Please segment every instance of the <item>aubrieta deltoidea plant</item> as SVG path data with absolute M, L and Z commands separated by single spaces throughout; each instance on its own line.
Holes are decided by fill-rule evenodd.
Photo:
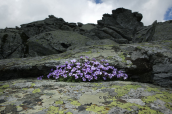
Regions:
M 57 66 L 56 67 L 57 69 L 53 72 L 48 74 L 47 76 L 49 79 L 51 75 L 52 76 L 57 80 L 67 82 L 78 82 L 85 81 L 83 82 L 90 81 L 88 82 L 97 81 L 113 81 L 115 79 L 119 78 L 123 78 L 124 80 L 128 78 L 128 75 L 124 73 L 122 72 L 124 71 L 118 71 L 113 67 L 111 66 L 109 66 L 108 67 L 109 63 L 105 63 L 107 60 L 102 59 L 101 63 L 104 63 L 103 65 L 96 61 L 97 60 L 93 58 L 93 61 L 88 61 L 89 59 L 90 58 L 86 56 L 85 63 L 83 57 L 81 56 L 80 58 L 83 64 L 82 64 L 78 62 L 76 64 L 76 60 L 71 60 L 72 64 L 70 64 L 66 61 L 65 65 Z M 41 80 L 42 80 L 42 77 L 44 76 L 41 76 L 36 79 Z M 50 70 L 53 71 L 53 69 Z

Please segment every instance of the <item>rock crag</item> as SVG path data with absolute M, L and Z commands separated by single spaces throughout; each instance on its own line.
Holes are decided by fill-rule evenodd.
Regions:
M 172 20 L 164 22 L 158 22 L 155 20 L 152 25 L 146 26 L 145 27 L 141 21 L 143 17 L 141 13 L 135 12 L 132 13 L 131 10 L 123 8 L 119 8 L 115 10 L 112 10 L 112 14 L 103 14 L 102 20 L 97 21 L 98 24 L 94 24 L 88 23 L 89 24 L 75 23 L 69 23 L 64 21 L 63 18 L 58 18 L 52 15 L 49 15 L 49 18 L 39 21 L 32 22 L 27 24 L 22 24 L 21 27 L 1 29 L 0 32 L 0 80 L 7 80 L 19 78 L 36 77 L 43 75 L 47 76 L 53 66 L 54 69 L 55 66 L 64 64 L 66 60 L 78 59 L 81 55 L 85 56 L 86 55 L 92 58 L 102 59 L 106 59 L 110 61 L 110 66 L 114 66 L 114 67 L 124 71 L 128 74 L 129 78 L 135 81 L 146 83 L 149 83 L 166 87 L 172 87 L 172 35 L 170 31 L 172 31 Z

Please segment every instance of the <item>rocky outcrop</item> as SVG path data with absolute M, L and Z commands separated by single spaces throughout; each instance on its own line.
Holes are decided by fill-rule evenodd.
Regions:
M 50 72 L 51 67 L 54 67 L 54 65 L 61 64 L 62 60 L 56 61 L 57 57 L 66 58 L 66 59 L 79 58 L 69 54 L 74 55 L 79 52 L 85 52 L 86 50 L 83 46 L 104 45 L 113 45 L 113 49 L 109 51 L 115 51 L 112 53 L 106 54 L 108 57 L 112 54 L 111 56 L 115 57 L 111 65 L 119 69 L 122 69 L 128 73 L 131 79 L 137 81 L 156 84 L 168 87 L 172 87 L 171 68 L 172 68 L 171 63 L 172 58 L 171 53 L 171 46 L 172 34 L 168 31 L 164 31 L 161 29 L 167 27 L 171 30 L 171 21 L 166 22 L 162 23 L 158 23 L 155 20 L 152 25 L 148 26 L 143 26 L 143 22 L 140 22 L 143 16 L 139 13 L 135 12 L 132 13 L 131 10 L 126 9 L 122 8 L 115 9 L 117 10 L 112 10 L 112 14 L 104 14 L 102 20 L 98 20 L 98 25 L 94 24 L 70 23 L 66 22 L 61 18 L 57 18 L 52 15 L 48 15 L 50 16 L 44 20 L 21 25 L 21 27 L 1 29 L 0 32 L 0 74 L 1 80 L 8 80 L 13 78 L 26 77 L 30 76 L 37 77 L 44 74 L 45 75 Z M 95 54 L 95 57 L 100 58 L 96 54 L 98 49 L 94 49 L 94 46 L 91 52 Z M 168 39 L 169 43 L 167 42 L 159 41 L 160 37 L 158 35 L 162 36 L 162 39 Z M 141 46 L 146 42 L 150 43 L 149 46 L 154 46 L 154 47 Z M 118 56 L 116 53 L 120 53 L 125 53 L 118 58 Z M 158 44 L 162 49 L 160 50 L 156 47 Z M 51 58 L 53 62 L 46 63 Z M 126 65 L 130 64 L 128 63 L 135 65 L 130 67 Z M 101 55 L 102 54 L 107 52 L 100 51 Z M 123 59 L 129 60 L 123 63 Z M 168 63 L 165 63 L 165 60 L 168 60 Z M 104 50 L 108 51 L 109 50 L 105 48 Z M 164 37 L 168 36 L 168 38 Z
M 172 49 L 166 49 L 164 46 L 172 44 L 172 41 L 166 42 L 157 42 L 137 44 L 117 44 L 111 40 L 104 40 L 101 42 L 95 42 L 89 43 L 89 46 L 84 46 L 72 50 L 68 50 L 64 53 L 58 54 L 54 54 L 46 56 L 42 56 L 23 58 L 16 58 L 0 60 L 0 74 L 1 80 L 7 80 L 19 78 L 25 78 L 32 77 L 36 78 L 43 75 L 46 79 L 49 72 L 50 74 L 52 67 L 55 71 L 57 65 L 64 65 L 66 61 L 71 62 L 69 61 L 75 59 L 79 61 L 80 56 L 88 56 L 90 59 L 95 58 L 99 62 L 103 59 L 108 60 L 109 66 L 113 66 L 119 70 L 123 70 L 128 75 L 128 79 L 134 81 L 145 83 L 149 83 L 166 87 L 172 87 L 172 70 L 171 72 L 172 66 Z M 96 45 L 99 43 L 104 43 L 104 45 Z M 105 45 L 105 43 L 108 44 L 111 42 L 111 45 Z
M 72 44 L 67 43 L 62 41 L 60 45 L 61 46 L 55 47 L 51 45 L 51 41 L 49 41 L 49 44 L 41 44 L 35 41 L 34 41 L 30 39 L 35 39 L 36 36 L 39 41 L 41 39 L 40 38 L 45 41 L 47 41 L 44 37 L 52 37 L 48 40 L 54 39 L 52 31 L 56 31 L 56 33 L 62 34 L 57 36 L 62 38 L 63 40 L 65 36 L 66 37 L 66 41 L 71 39 L 75 37 L 84 37 L 80 39 L 82 39 L 88 37 L 87 39 L 94 40 L 106 39 L 110 39 L 118 43 L 123 44 L 123 43 L 127 44 L 132 41 L 132 36 L 133 28 L 137 27 L 138 28 L 142 27 L 144 23 L 140 22 L 142 18 L 142 15 L 136 12 L 132 13 L 131 10 L 126 9 L 122 8 L 119 8 L 115 10 L 112 10 L 112 15 L 108 14 L 104 14 L 102 20 L 98 20 L 98 25 L 93 24 L 89 24 L 83 25 L 82 23 L 78 23 L 78 27 L 75 23 L 70 23 L 66 22 L 61 18 L 57 18 L 53 15 L 49 15 L 49 17 L 44 20 L 32 22 L 33 23 L 23 24 L 22 23 L 21 28 L 18 27 L 10 29 L 6 28 L 5 30 L 1 30 L 0 32 L 1 46 L 0 50 L 1 56 L 0 54 L 0 59 L 15 58 L 23 58 L 32 56 L 34 52 L 35 53 L 34 55 L 42 56 L 46 55 L 62 53 L 66 51 Z M 37 45 L 38 47 L 36 48 L 41 48 L 47 50 L 52 50 L 50 51 L 46 51 L 46 53 L 42 52 L 38 53 L 39 49 L 37 50 L 32 50 L 34 46 L 33 45 Z M 59 45 L 57 42 L 56 41 L 56 45 Z M 75 32 L 77 32 L 72 34 L 71 32 Z M 73 40 L 74 43 L 77 40 Z M 70 31 L 70 32 L 66 32 L 66 31 Z M 30 44 L 32 43 L 32 47 Z M 76 43 L 73 44 L 76 45 Z M 54 50 L 51 49 L 54 48 Z M 51 47 L 53 48 L 48 48 Z
M 98 24 L 102 26 L 113 26 L 119 28 L 123 28 L 128 29 L 132 31 L 133 31 L 135 27 L 139 27 L 137 28 L 143 27 L 143 23 L 141 22 L 140 22 L 143 16 L 141 16 L 143 15 L 137 12 L 133 12 L 132 14 L 131 10 L 126 9 L 122 8 L 119 8 L 115 10 L 112 10 L 112 15 L 108 14 L 104 14 L 102 20 L 98 20 Z
M 61 18 L 57 18 L 53 15 L 49 15 L 49 17 L 44 20 L 40 21 L 36 21 L 31 23 L 21 25 L 21 28 L 18 27 L 9 29 L 9 28 L 0 31 L 1 46 L 0 49 L 0 59 L 18 58 L 22 58 L 38 56 L 44 56 L 52 54 L 57 54 L 62 53 L 69 49 L 71 49 L 79 44 L 74 40 L 72 41 L 76 43 L 71 43 L 71 39 L 78 37 L 80 39 L 86 39 L 90 41 L 92 40 L 109 39 L 115 41 L 116 43 L 123 44 L 135 43 L 148 42 L 156 39 L 154 36 L 158 30 L 155 30 L 157 24 L 156 20 L 151 26 L 145 27 L 142 22 L 140 22 L 143 16 L 139 13 L 135 12 L 132 13 L 131 10 L 126 9 L 122 8 L 115 9 L 117 10 L 112 10 L 112 15 L 108 14 L 104 14 L 102 20 L 98 20 L 98 25 L 92 24 L 87 24 L 83 25 L 83 24 L 79 22 L 77 26 L 76 23 L 70 23 L 66 22 Z M 56 37 L 57 41 L 52 44 L 52 40 Z M 41 47 L 42 50 L 48 50 L 45 52 L 39 52 Z M 60 39 L 66 39 L 66 41 L 59 42 Z M 83 47 L 86 43 L 86 41 L 83 41 Z M 51 46 L 54 44 L 59 46 Z M 37 40 L 41 41 L 38 44 Z M 60 34 L 56 36 L 55 33 Z M 170 37 L 170 35 L 167 36 Z

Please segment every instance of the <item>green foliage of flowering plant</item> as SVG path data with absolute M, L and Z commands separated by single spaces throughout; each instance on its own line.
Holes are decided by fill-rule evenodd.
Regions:
M 118 70 L 111 66 L 107 66 L 109 65 L 109 63 L 105 63 L 107 60 L 102 59 L 101 63 L 104 63 L 103 65 L 96 61 L 97 60 L 93 58 L 93 61 L 88 61 L 89 59 L 90 58 L 86 56 L 85 63 L 83 58 L 81 55 L 81 62 L 84 64 L 78 63 L 80 62 L 76 63 L 76 60 L 71 60 L 72 64 L 70 64 L 66 61 L 65 65 L 57 66 L 56 67 L 57 69 L 53 72 L 48 74 L 47 77 L 50 78 L 50 76 L 54 76 L 52 77 L 56 79 L 56 80 L 66 82 L 79 82 L 84 81 L 82 82 L 90 81 L 88 82 L 103 81 L 107 81 L 122 80 L 124 79 L 125 81 L 128 77 L 128 75 L 124 73 L 122 72 L 124 71 L 116 71 Z M 41 80 L 42 80 L 43 76 L 41 76 L 36 79 Z M 53 71 L 53 69 L 50 70 Z

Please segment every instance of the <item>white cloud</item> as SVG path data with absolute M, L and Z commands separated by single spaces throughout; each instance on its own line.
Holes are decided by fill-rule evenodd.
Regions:
M 152 24 L 156 19 L 159 23 L 165 21 L 164 17 L 168 9 L 168 8 L 172 7 L 172 1 L 170 0 L 163 0 L 165 1 L 159 0 L 100 0 L 104 3 L 100 4 L 96 4 L 94 1 L 96 0 L 42 0 L 0 0 L 0 19 L 1 25 L 0 23 L 0 28 L 10 27 L 15 28 L 15 26 L 21 27 L 19 25 L 29 23 L 34 21 L 43 20 L 49 16 L 47 15 L 54 15 L 55 17 L 62 18 L 67 22 L 73 22 L 78 23 L 76 22 L 81 22 L 84 24 L 89 23 L 93 23 L 97 24 L 97 20 L 101 20 L 104 13 L 112 14 L 112 10 L 121 7 L 132 10 L 132 12 L 138 12 L 142 14 L 143 16 L 142 22 L 143 22 L 145 26 Z

